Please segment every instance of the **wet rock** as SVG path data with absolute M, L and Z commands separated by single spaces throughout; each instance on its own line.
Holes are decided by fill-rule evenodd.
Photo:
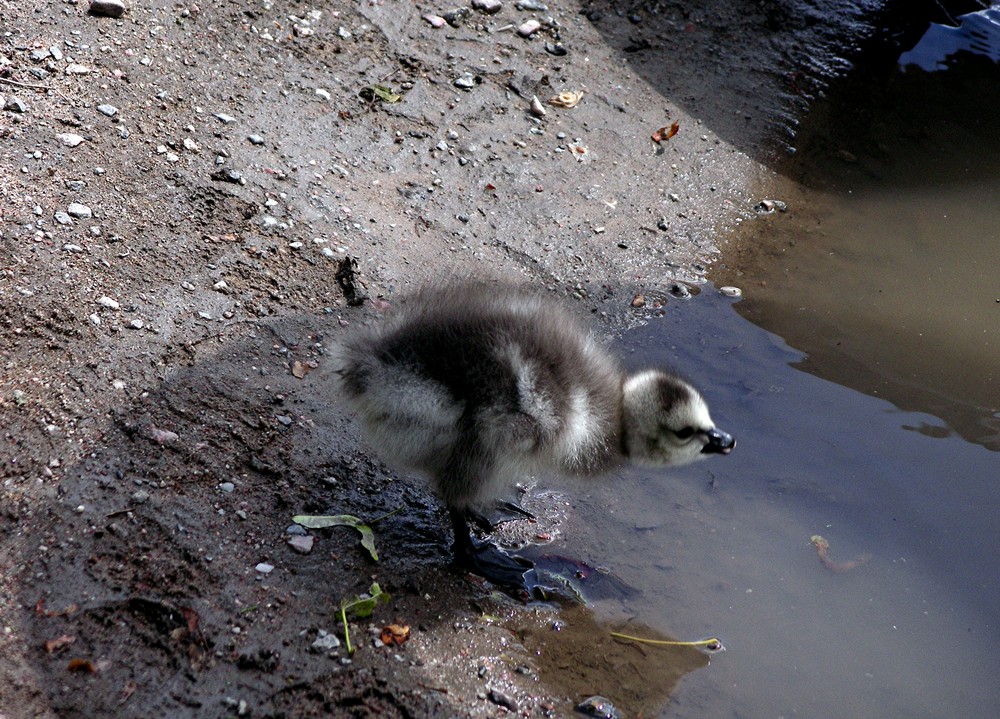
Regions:
M 118 108 L 113 105 L 104 103 L 97 106 L 97 111 L 106 116 L 111 117 L 115 116 L 118 112 Z
M 490 689 L 487 696 L 490 701 L 515 713 L 519 711 L 518 705 L 514 699 L 496 689 Z
M 678 282 L 673 282 L 668 291 L 674 297 L 681 299 L 686 299 L 691 298 L 692 294 L 688 286 Z
M 126 5 L 120 0 L 91 0 L 89 10 L 89 14 L 102 17 L 119 18 L 126 12 Z
M 72 217 L 82 219 L 87 219 L 91 218 L 93 214 L 91 208 L 81 203 L 71 203 L 67 208 L 67 213 Z
M 738 297 L 742 296 L 742 291 L 740 288 L 732 286 L 725 286 L 719 288 L 719 292 L 725 296 L 730 297 Z
M 787 204 L 781 200 L 764 199 L 753 208 L 759 213 L 764 214 L 770 214 L 776 211 L 784 213 L 787 212 Z
M 502 3 L 498 0 L 472 0 L 471 4 L 474 9 L 489 15 L 498 13 L 502 8 Z
M 586 699 L 576 706 L 576 711 L 587 716 L 603 719 L 621 719 L 621 714 L 608 699 L 598 695 L 594 695 Z

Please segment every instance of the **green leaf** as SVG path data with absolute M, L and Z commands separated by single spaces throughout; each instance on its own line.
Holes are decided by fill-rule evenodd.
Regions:
M 317 516 L 307 515 L 298 515 L 291 518 L 294 522 L 311 529 L 317 529 L 338 526 L 346 526 L 355 528 L 361 535 L 361 544 L 369 553 L 374 561 L 378 561 L 378 556 L 374 542 L 374 534 L 370 527 L 357 517 L 350 515 L 321 515 Z
M 395 103 L 400 101 L 403 96 L 394 92 L 390 87 L 376 84 L 362 88 L 359 94 L 363 99 L 371 101 L 377 99 L 389 103 Z
M 351 643 L 347 616 L 348 610 L 359 618 L 367 618 L 371 616 L 378 603 L 389 601 L 389 595 L 383 592 L 377 582 L 373 582 L 370 587 L 368 593 L 351 600 L 342 600 L 340 612 L 344 630 L 346 648 L 349 654 L 354 654 L 354 649 Z

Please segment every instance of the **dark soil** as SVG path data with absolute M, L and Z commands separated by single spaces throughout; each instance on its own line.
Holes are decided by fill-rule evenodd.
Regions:
M 728 230 L 753 215 L 798 115 L 839 64 L 831 58 L 865 32 L 865 11 L 847 3 L 693 2 L 620 3 L 553 0 L 545 13 L 519 10 L 508 0 L 498 15 L 473 14 L 457 27 L 434 28 L 421 17 L 452 6 L 387 0 L 129 4 L 121 20 L 90 16 L 84 3 L 44 0 L 0 9 L 0 184 L 0 717 L 475 716 L 567 714 L 586 695 L 602 693 L 631 714 L 655 714 L 680 676 L 706 660 L 692 649 L 654 656 L 614 641 L 587 611 L 568 611 L 554 633 L 555 610 L 491 598 L 490 589 L 450 568 L 447 517 L 421 483 L 399 477 L 373 457 L 323 382 L 324 352 L 346 326 L 386 310 L 403 290 L 469 276 L 533 283 L 572 298 L 578 311 L 611 318 L 610 332 L 651 312 L 628 304 L 635 293 L 666 298 L 672 281 L 697 284 L 725 246 Z M 301 555 L 287 544 L 294 514 L 352 514 L 369 522 L 392 512 L 374 525 L 380 560 L 372 561 L 349 528 L 317 530 L 311 553 Z M 338 606 L 375 582 L 392 596 L 371 618 L 351 621 L 356 654 L 312 648 L 321 631 L 341 636 Z M 565 91 L 583 91 L 580 105 L 533 117 L 527 106 Z M 377 637 L 393 621 L 412 627 L 409 642 L 389 649 Z M 94 216 L 57 221 L 72 202 L 87 205 Z M 530 39 L 511 30 L 532 16 L 544 24 Z M 403 94 L 399 103 L 371 99 L 374 84 Z M 675 121 L 678 135 L 656 146 L 649 135 Z M 63 144 L 66 132 L 84 137 L 77 147 Z M 469 72 L 471 90 L 452 85 Z

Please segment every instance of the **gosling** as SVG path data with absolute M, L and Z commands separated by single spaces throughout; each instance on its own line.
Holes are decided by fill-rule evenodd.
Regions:
M 427 475 L 449 510 L 455 537 L 454 548 L 457 564 L 506 588 L 523 588 L 529 560 L 508 556 L 490 543 L 477 541 L 470 532 L 469 520 L 482 522 L 483 512 L 499 503 L 520 479 L 530 474 L 598 475 L 626 462 L 655 466 L 678 466 L 715 454 L 729 454 L 736 444 L 731 435 L 716 428 L 704 399 L 691 385 L 664 369 L 648 369 L 629 375 L 560 304 L 527 291 L 506 287 L 466 284 L 420 293 L 402 306 L 390 320 L 349 336 L 334 352 L 341 393 L 360 418 L 371 446 L 389 463 Z

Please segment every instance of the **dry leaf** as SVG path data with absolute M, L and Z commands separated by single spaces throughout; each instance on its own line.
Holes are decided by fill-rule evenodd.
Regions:
M 410 637 L 410 627 L 406 625 L 390 624 L 383 628 L 381 634 L 381 639 L 384 645 L 403 645 Z
M 578 105 L 583 96 L 583 92 L 577 91 L 564 91 L 552 97 L 547 100 L 548 104 L 557 107 L 570 109 Z
M 667 127 L 665 126 L 660 128 L 653 133 L 651 137 L 652 141 L 658 144 L 671 138 L 679 131 L 679 122 L 675 121 L 671 126 Z

